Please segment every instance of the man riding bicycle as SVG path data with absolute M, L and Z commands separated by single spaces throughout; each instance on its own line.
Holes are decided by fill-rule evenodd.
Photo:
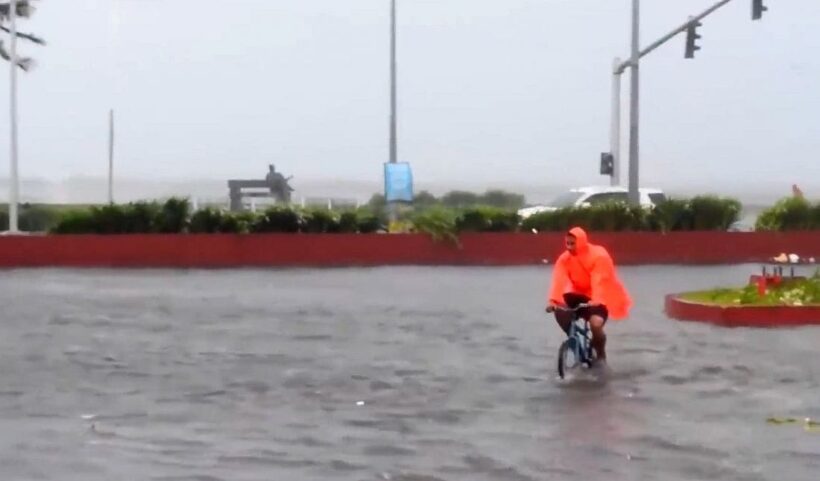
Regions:
M 615 320 L 626 318 L 632 303 L 628 293 L 618 278 L 612 258 L 604 247 L 589 243 L 586 232 L 578 226 L 569 230 L 565 238 L 566 251 L 559 256 L 553 270 L 552 284 L 548 298 L 547 312 L 553 312 L 560 327 L 568 334 L 573 313 L 554 309 L 560 306 L 575 308 L 582 304 L 590 305 L 578 310 L 578 317 L 589 321 L 592 334 L 592 345 L 599 360 L 606 360 L 604 325 L 610 317 Z

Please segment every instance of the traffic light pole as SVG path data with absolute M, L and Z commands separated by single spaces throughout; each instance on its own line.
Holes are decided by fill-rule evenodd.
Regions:
M 628 195 L 629 203 L 633 205 L 640 205 L 638 168 L 639 156 L 639 69 L 640 63 L 639 37 L 640 23 L 639 10 L 640 0 L 633 0 L 632 5 L 632 50 L 630 58 L 631 69 L 630 124 L 629 153 Z
M 697 16 L 691 17 L 683 24 L 657 41 L 651 44 L 640 52 L 640 57 L 647 55 L 659 47 L 679 34 L 685 32 L 690 25 L 703 19 L 715 11 L 734 0 L 722 0 Z
M 631 66 L 633 76 L 632 87 L 630 120 L 629 197 L 631 201 L 637 202 L 639 198 L 638 189 L 639 180 L 638 169 L 639 154 L 638 149 L 639 127 L 639 60 L 655 50 L 679 34 L 686 32 L 690 27 L 733 0 L 722 0 L 699 14 L 690 18 L 684 23 L 656 41 L 650 44 L 642 50 L 638 50 L 636 46 L 639 38 L 639 6 L 640 0 L 633 0 L 633 23 L 632 28 L 633 50 L 629 60 L 622 61 L 616 57 L 613 67 L 612 92 L 612 109 L 610 135 L 610 143 L 614 164 L 611 180 L 612 185 L 620 185 L 622 167 L 620 151 L 621 91 L 621 75 Z M 765 10 L 760 0 L 753 0 L 753 19 L 759 18 L 761 8 Z

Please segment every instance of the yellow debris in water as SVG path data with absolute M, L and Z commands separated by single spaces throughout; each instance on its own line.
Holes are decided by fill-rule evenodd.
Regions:
M 799 419 L 790 417 L 782 418 L 774 417 L 770 417 L 765 420 L 769 424 L 777 425 L 788 424 L 797 424 L 802 422 L 805 431 L 810 432 L 816 432 L 820 433 L 820 421 L 815 421 L 810 418 Z
M 795 418 L 781 418 L 771 417 L 766 419 L 767 423 L 772 424 L 791 424 L 796 423 L 799 421 Z

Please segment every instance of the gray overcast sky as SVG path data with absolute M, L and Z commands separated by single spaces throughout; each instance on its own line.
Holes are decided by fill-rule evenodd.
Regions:
M 21 76 L 21 175 L 56 180 L 74 176 L 106 176 L 106 111 L 113 106 L 118 116 L 117 176 L 150 179 L 258 177 L 269 162 L 300 179 L 339 179 L 380 182 L 387 153 L 389 0 L 42 0 L 36 16 L 19 27 L 47 38 L 46 48 L 21 43 L 21 52 L 36 57 L 39 68 Z M 613 56 L 628 54 L 630 0 L 399 0 L 400 160 L 412 162 L 417 182 L 560 184 L 604 183 L 597 173 L 599 152 L 608 148 L 611 61 Z M 727 183 L 751 186 L 774 181 L 820 188 L 820 0 L 770 0 L 763 21 L 750 21 L 750 0 L 737 0 L 703 22 L 701 46 L 695 60 L 684 60 L 682 35 L 645 59 L 642 70 L 642 179 L 668 189 L 690 182 L 716 189 Z M 715 0 L 643 0 L 642 45 L 650 42 Z M 0 117 L 0 158 L 7 159 L 8 118 Z M 627 106 L 628 76 L 624 77 L 624 102 Z M 6 90 L 8 75 L 2 75 L 0 85 Z M 8 172 L 3 161 L 0 177 Z

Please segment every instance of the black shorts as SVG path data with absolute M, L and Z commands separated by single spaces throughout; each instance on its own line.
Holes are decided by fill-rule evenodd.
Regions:
M 588 321 L 594 315 L 602 317 L 605 324 L 608 319 L 608 310 L 605 305 L 581 308 L 578 312 L 579 317 Z M 566 293 L 563 297 L 566 305 L 571 308 L 575 308 L 580 304 L 591 301 L 589 297 L 575 293 Z M 564 311 L 555 311 L 556 320 L 562 329 L 568 334 L 570 326 L 572 320 L 572 313 Z
M 578 313 L 579 317 L 589 321 L 591 316 L 596 315 L 604 319 L 605 323 L 608 319 L 608 308 L 604 305 L 597 305 L 599 306 L 586 307 L 579 310 Z M 569 308 L 574 308 L 581 304 L 589 302 L 591 299 L 585 295 L 574 293 L 567 293 L 563 295 L 564 301 Z

